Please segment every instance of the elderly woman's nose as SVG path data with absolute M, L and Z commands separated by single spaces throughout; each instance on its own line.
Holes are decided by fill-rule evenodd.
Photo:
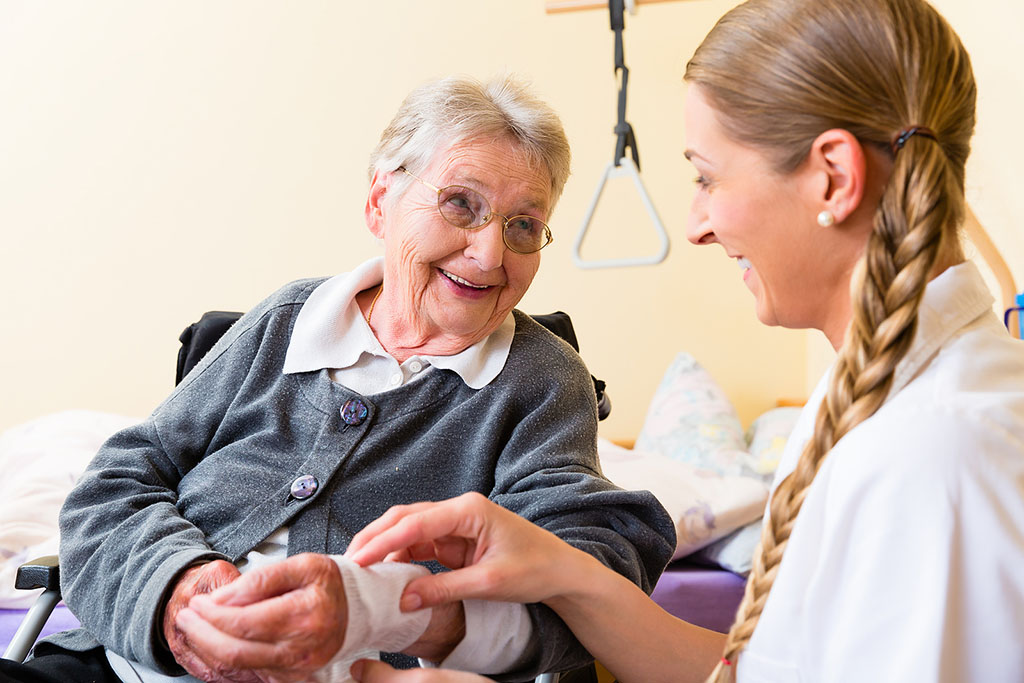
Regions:
M 503 239 L 503 220 L 499 217 L 495 217 L 492 221 L 477 230 L 467 231 L 468 242 L 464 252 L 465 256 L 475 261 L 483 272 L 502 267 L 506 246 Z

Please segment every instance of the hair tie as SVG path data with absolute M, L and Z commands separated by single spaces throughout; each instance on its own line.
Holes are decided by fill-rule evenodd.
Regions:
M 726 666 L 731 666 L 731 663 L 727 658 L 723 657 L 721 659 L 721 663 L 725 665 Z
M 891 145 L 894 155 L 898 152 L 913 135 L 920 135 L 929 138 L 937 142 L 938 139 L 934 131 L 927 127 L 921 126 L 913 126 L 909 128 L 901 131 L 893 138 Z

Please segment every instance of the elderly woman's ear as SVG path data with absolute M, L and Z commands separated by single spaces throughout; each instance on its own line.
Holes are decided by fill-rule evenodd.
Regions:
M 367 226 L 372 234 L 379 239 L 383 239 L 383 217 L 384 209 L 383 204 L 386 197 L 386 193 L 394 174 L 377 169 L 372 178 L 365 208 L 365 217 Z

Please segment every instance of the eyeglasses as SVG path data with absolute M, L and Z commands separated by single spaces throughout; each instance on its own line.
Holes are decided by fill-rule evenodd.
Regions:
M 487 200 L 479 193 L 471 188 L 455 185 L 438 188 L 408 171 L 403 166 L 398 169 L 437 193 L 437 205 L 440 215 L 450 224 L 461 229 L 471 230 L 483 227 L 495 217 L 503 218 L 503 229 L 502 234 L 504 245 L 514 252 L 524 254 L 537 252 L 553 241 L 550 228 L 540 219 L 527 215 L 518 215 L 507 217 L 493 213 Z

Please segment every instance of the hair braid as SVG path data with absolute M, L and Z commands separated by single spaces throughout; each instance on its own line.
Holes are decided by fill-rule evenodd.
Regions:
M 892 136 L 910 125 L 925 126 L 936 132 L 935 139 L 912 135 L 894 157 L 890 176 L 875 214 L 872 232 L 851 280 L 851 321 L 815 420 L 814 430 L 793 471 L 774 491 L 747 585 L 720 662 L 709 681 L 731 681 L 736 660 L 757 627 L 804 499 L 827 454 L 844 435 L 876 412 L 890 394 L 897 367 L 914 341 L 921 298 L 939 263 L 960 254 L 955 232 L 963 217 L 964 168 L 974 123 L 975 86 L 966 52 L 946 22 L 923 0 L 752 0 L 728 13 L 707 37 L 687 67 L 686 80 L 700 85 L 735 138 L 773 155 L 781 172 L 795 169 L 819 133 L 835 126 L 850 130 L 862 143 L 887 147 Z
M 898 156 L 892 177 L 875 217 L 875 227 L 854 278 L 853 317 L 846 341 L 840 351 L 825 399 L 818 410 L 813 437 L 808 441 L 793 472 L 782 481 L 774 493 L 737 618 L 728 635 L 723 659 L 732 663 L 749 640 L 762 613 L 795 522 L 809 488 L 829 451 L 844 435 L 875 412 L 888 396 L 896 367 L 909 348 L 916 330 L 919 304 L 939 254 L 945 228 L 962 207 L 950 205 L 952 196 L 945 189 L 948 163 L 939 147 L 927 141 L 918 141 Z M 729 681 L 733 670 L 720 662 L 710 680 Z

